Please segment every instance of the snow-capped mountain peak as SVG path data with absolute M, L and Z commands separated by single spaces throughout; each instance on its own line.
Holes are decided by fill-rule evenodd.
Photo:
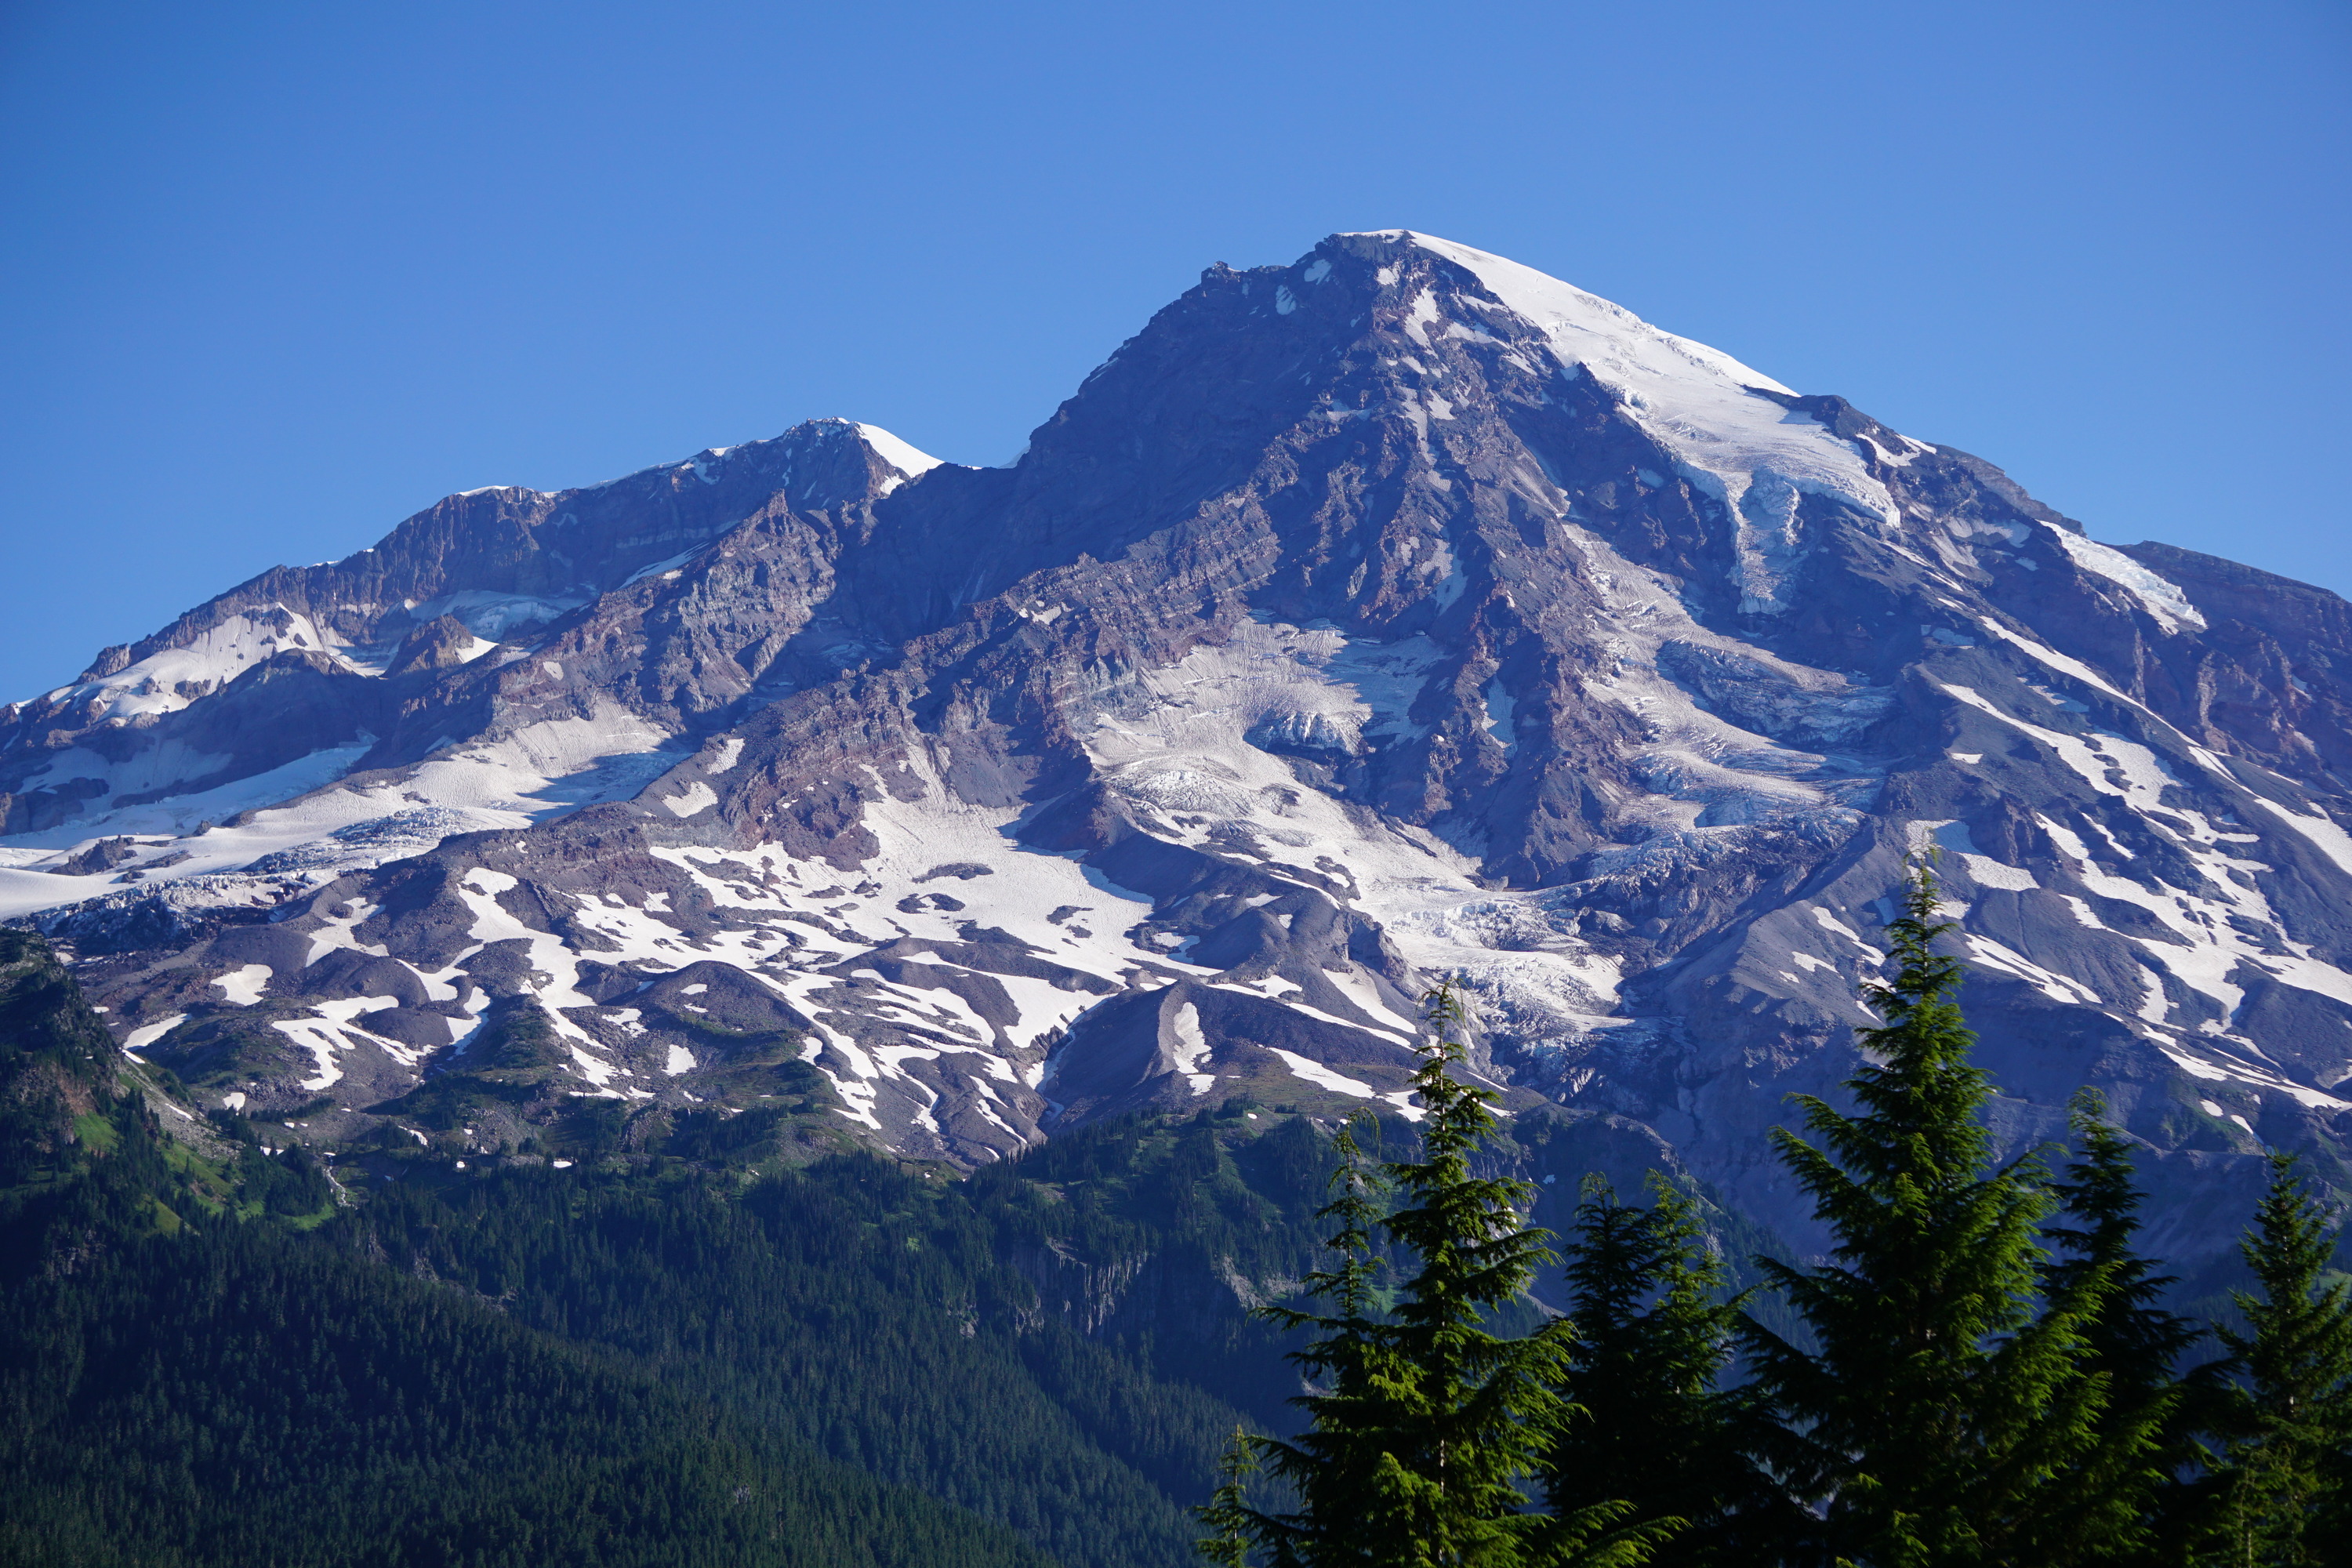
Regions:
M 879 426 L 869 424 L 856 424 L 854 427 L 871 450 L 907 479 L 914 479 L 941 465 L 942 460 L 921 451 Z
M 1413 998 L 1434 973 L 1466 974 L 1490 1025 L 1479 1062 L 1526 1109 L 1614 1119 L 1772 1225 L 1802 1223 L 1787 1192 L 1748 1181 L 1785 1096 L 1842 1077 L 1903 855 L 1939 844 L 1975 975 L 1968 1002 L 2020 1140 L 2056 1129 L 2072 1089 L 2094 1081 L 2156 1152 L 2164 1224 L 2191 1225 L 2197 1185 L 2260 1180 L 2259 1143 L 2343 1143 L 2352 1069 L 2352 607 L 2323 592 L 2163 546 L 2103 546 L 1976 458 L 1895 433 L 1832 396 L 1808 396 L 1550 277 L 1456 243 L 1394 231 L 1331 237 L 1289 267 L 1213 268 L 1088 377 L 1009 469 L 940 464 L 877 427 L 829 419 L 574 491 L 491 490 L 445 500 L 345 563 L 266 574 L 4 718 L 0 899 L 71 943 L 126 1039 L 205 1091 L 261 1107 L 337 1100 L 312 1125 L 352 1136 L 404 1114 L 408 1092 L 532 1009 L 559 1043 L 501 1102 L 510 1135 L 579 1094 L 660 1108 L 760 1102 L 787 1056 L 816 1077 L 832 1123 L 881 1147 L 971 1163 L 1005 1156 L 1057 1128 L 1136 1106 L 1410 1104 Z

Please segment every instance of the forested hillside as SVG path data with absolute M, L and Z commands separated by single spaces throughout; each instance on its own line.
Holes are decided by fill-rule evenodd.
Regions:
M 1182 1564 L 1203 1533 L 1219 1561 L 1404 1563 L 1398 1542 L 1437 1542 L 1436 1562 L 1586 1568 L 1868 1563 L 2322 1564 L 2352 1469 L 2352 1310 L 2326 1271 L 2336 1225 L 2283 1156 L 2245 1249 L 2253 1285 L 2217 1326 L 2174 1313 L 2181 1285 L 2139 1251 L 2132 1150 L 2086 1093 L 2068 1160 L 1991 1161 L 1991 1081 L 1970 1063 L 1932 879 L 1914 884 L 1874 1046 L 1887 1058 L 1847 1084 L 1860 1115 L 1811 1100 L 1776 1146 L 1837 1237 L 1832 1266 L 1808 1266 L 1676 1175 L 1655 1141 L 1616 1119 L 1544 1107 L 1501 1122 L 1465 1064 L 1469 1013 L 1450 985 L 1433 993 L 1441 1033 L 1413 1081 L 1422 1121 L 1331 1122 L 1235 1099 L 1193 1115 L 1102 1121 L 972 1175 L 861 1152 L 822 1154 L 792 1117 L 682 1118 L 658 1141 L 567 1134 L 575 1160 L 390 1140 L 340 1167 L 232 1110 L 195 1115 L 170 1075 L 121 1051 L 39 938 L 0 929 L 0 1563 L 519 1568 L 537 1563 Z
M 618 1151 L 561 1168 L 543 1156 L 454 1158 L 439 1146 L 391 1147 L 337 1171 L 233 1113 L 191 1119 L 165 1074 L 123 1058 L 37 937 L 0 930 L 0 1043 L 8 1117 L 0 1393 L 8 1412 L 1 1536 L 14 1561 L 131 1564 L 709 1563 L 1177 1564 L 1187 1561 L 1220 1446 L 1237 1423 L 1279 1430 L 1298 1379 L 1249 1306 L 1290 1292 L 1316 1262 L 1327 1138 L 1309 1119 L 1234 1103 L 1212 1115 L 1099 1124 L 973 1176 L 857 1154 L 788 1167 L 758 1138 L 686 1154 Z M 1566 1194 L 1596 1159 L 1636 1173 L 1647 1145 L 1603 1118 L 1530 1119 L 1518 1159 Z

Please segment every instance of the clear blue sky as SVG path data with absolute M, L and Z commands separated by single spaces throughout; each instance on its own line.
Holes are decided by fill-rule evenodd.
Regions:
M 1810 392 L 1835 392 L 1904 431 L 1979 452 L 2108 541 L 2169 540 L 2352 592 L 2347 156 L 2352 148 L 2352 6 L 2340 0 L 2165 4 L 15 4 L 0 16 L 0 697 L 61 684 L 90 657 L 272 563 L 340 557 L 446 492 L 491 483 L 578 485 L 834 413 L 875 422 L 949 459 L 1002 462 L 1089 369 L 1209 264 L 1288 262 L 1330 230 L 1409 226 L 1496 251 L 1564 277 Z

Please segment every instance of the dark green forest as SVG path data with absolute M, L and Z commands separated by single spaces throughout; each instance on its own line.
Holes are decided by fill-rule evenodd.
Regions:
M 1993 1164 L 1949 960 L 1933 956 L 1927 904 L 1896 936 L 1904 976 L 1874 1000 L 1887 1022 L 1848 1102 L 1795 1107 L 1781 1152 L 1842 1243 L 1827 1264 L 1806 1268 L 1706 1194 L 1652 1172 L 1652 1147 L 1607 1118 L 1543 1110 L 1503 1123 L 1449 1070 L 1471 1020 L 1444 989 L 1421 1084 L 1427 1121 L 1334 1125 L 1249 1104 L 1084 1128 L 971 1176 L 855 1152 L 823 1156 L 744 1116 L 635 1150 L 576 1129 L 573 1166 L 392 1146 L 340 1171 L 226 1117 L 181 1129 L 168 1076 L 128 1062 L 37 937 L 0 934 L 0 1563 L 149 1565 L 902 1564 L 1452 1563 L 2319 1563 L 2344 1561 L 2352 1428 L 2352 1310 L 2330 1267 L 2336 1224 L 2285 1163 L 2251 1235 L 2243 1287 L 2217 1326 L 2179 1315 L 2178 1285 L 2138 1253 L 2130 1149 L 2085 1100 L 2070 1150 Z
M 0 1553 L 6 1561 L 99 1563 L 1184 1563 L 1223 1434 L 1242 1417 L 1278 1419 L 1290 1384 L 1275 1335 L 1237 1307 L 1226 1276 L 1297 1276 L 1308 1265 L 1322 1141 L 1306 1121 L 1225 1117 L 1094 1130 L 971 1181 L 858 1154 L 767 1173 L 682 1155 L 461 1172 L 425 1151 L 352 1202 L 308 1154 L 242 1144 L 216 1162 L 161 1133 L 157 1099 L 135 1091 L 109 1037 L 36 940 L 0 931 L 7 1107 L 0 1313 Z

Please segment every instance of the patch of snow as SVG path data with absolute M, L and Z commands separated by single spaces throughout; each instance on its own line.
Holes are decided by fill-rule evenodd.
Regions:
M 142 1026 L 131 1031 L 121 1043 L 121 1048 L 127 1053 L 135 1053 L 155 1043 L 185 1020 L 186 1014 L 177 1014 L 154 1023 Z
M 1267 730 L 1351 749 L 1420 732 L 1406 712 L 1435 674 L 1444 656 L 1423 637 L 1388 644 L 1351 642 L 1333 629 L 1243 622 L 1222 645 L 1199 646 L 1175 665 L 1134 673 L 1096 693 L 1096 721 L 1076 709 L 1071 716 L 1109 787 L 1138 801 L 1172 840 L 1206 847 L 1212 831 L 1248 836 L 1267 875 L 1315 889 L 1340 880 L 1339 898 L 1381 921 L 1406 961 L 1423 973 L 1461 973 L 1523 1033 L 1575 1034 L 1606 1026 L 1619 979 L 1617 966 L 1552 920 L 1541 893 L 1499 894 L 1478 884 L 1475 863 L 1427 833 L 1370 818 L 1328 793 L 1302 787 L 1287 763 L 1244 739 Z M 1326 975 L 1359 1004 L 1375 1000 L 1368 978 Z M 1399 1040 L 1411 1040 L 1417 1025 L 1400 1019 Z M 1327 1015 L 1332 1022 L 1360 1030 L 1364 1023 Z M 1170 819 L 1176 815 L 1208 819 L 1190 826 Z
M 1966 824 L 1952 820 L 1935 828 L 1934 841 L 1963 867 L 1966 875 L 1979 889 L 2021 891 L 2038 888 L 2040 884 L 2030 871 L 2006 865 L 1979 852 Z
M 1977 622 L 1982 629 L 2019 648 L 2048 668 L 2072 677 L 2119 701 L 2145 711 L 2141 705 L 2123 693 L 2092 668 L 2073 658 L 2061 654 L 2032 638 L 2011 630 L 1996 620 L 1987 617 Z M 2053 699 L 2064 707 L 2064 700 Z
M 318 1070 L 315 1076 L 301 1081 L 304 1089 L 313 1092 L 326 1089 L 345 1076 L 336 1059 L 339 1051 L 348 1047 L 349 1042 L 336 1031 L 323 1024 L 303 1019 L 274 1021 L 270 1027 L 286 1036 L 289 1041 L 310 1053 Z
M 1948 695 L 2039 741 L 2095 791 L 2128 801 L 2153 805 L 2165 783 L 2168 783 L 2152 752 L 2136 743 L 2104 736 L 2086 738 L 2051 730 L 2009 715 L 1975 689 L 1944 682 L 1937 683 Z M 2126 775 L 2121 783 L 2109 776 L 2119 771 Z
M 619 588 L 626 588 L 651 578 L 675 576 L 675 571 L 701 552 L 708 545 L 697 545 L 677 554 L 641 567 L 621 584 Z
M 886 462 L 910 480 L 943 464 L 943 460 L 923 452 L 880 426 L 868 424 L 856 424 L 853 426 L 868 447 Z M 883 493 L 887 494 L 904 481 L 893 481 L 883 488 Z
M 601 1089 L 613 1077 L 612 1068 L 590 1053 L 604 1048 L 568 1015 L 572 1009 L 594 1009 L 594 1002 L 577 989 L 580 957 L 553 934 L 526 926 L 498 901 L 499 896 L 518 887 L 517 878 L 479 866 L 468 871 L 453 885 L 460 900 L 475 916 L 467 933 L 478 945 L 460 956 L 457 963 L 491 942 L 517 940 L 526 942 L 531 990 L 559 1035 L 562 1037 L 582 1076 Z
M 2076 918 L 2078 923 L 2089 930 L 2108 930 L 2084 900 L 2076 895 L 2068 894 L 2061 896 Z
M 2100 1006 L 2103 999 L 2088 986 L 2035 963 L 2000 943 L 1974 933 L 1965 933 L 1963 940 L 1978 963 L 2023 979 L 2053 1000 L 2064 1004 Z
M 349 1024 L 371 1013 L 397 1009 L 402 1004 L 396 996 L 378 995 L 354 998 L 337 999 L 314 1003 L 311 1009 L 322 1016 L 340 1024 Z
M 1373 1027 L 1400 1037 L 1402 1042 L 1411 1046 L 1419 1037 L 1421 1020 L 1398 1014 L 1382 997 L 1368 974 L 1354 969 L 1323 972 L 1325 979 L 1368 1016 L 1378 1021 Z M 1275 975 L 1269 980 L 1297 990 L 1297 986 Z
M 2168 634 L 2178 634 L 2183 626 L 2200 632 L 2208 626 L 2205 619 L 2180 589 L 2122 552 L 2053 524 L 2042 524 L 2080 568 L 2112 581 L 2128 591 Z
M 589 716 L 542 721 L 438 752 L 425 762 L 362 788 L 329 788 L 373 748 L 373 741 L 312 753 L 276 770 L 200 794 L 177 795 L 13 838 L 0 851 L 18 865 L 0 864 L 0 918 L 37 911 L 117 891 L 110 873 L 74 879 L 17 868 L 31 858 L 11 852 L 87 841 L 97 832 L 177 835 L 158 852 L 184 855 L 181 863 L 148 873 L 146 886 L 195 907 L 275 902 L 289 879 L 317 885 L 340 871 L 423 853 L 452 834 L 521 826 L 597 802 L 631 796 L 676 763 L 675 754 L 659 752 L 669 735 L 627 710 L 601 700 Z M 194 829 L 243 813 L 239 826 Z M 436 804 L 418 808 L 417 795 Z
M 546 597 L 483 590 L 465 590 L 445 595 L 410 608 L 411 619 L 421 625 L 446 615 L 456 619 L 477 636 L 495 643 L 504 638 L 506 633 L 516 626 L 554 621 L 589 603 L 594 595 L 583 591 Z
M 2317 847 L 2340 869 L 2352 875 L 2352 836 L 2322 811 L 2306 816 L 2255 794 L 2252 798 L 2262 806 Z
M 1197 1007 L 1190 1002 L 1181 1005 L 1170 1021 L 1170 1055 L 1173 1070 L 1184 1076 L 1193 1095 L 1204 1095 L 1213 1085 L 1214 1076 L 1205 1070 L 1211 1048 L 1202 1030 Z
M 719 797 L 709 784 L 696 779 L 685 788 L 671 795 L 659 797 L 659 803 L 675 816 L 681 818 L 691 817 L 715 805 Z
M 1433 291 L 1424 288 L 1414 297 L 1402 324 L 1402 331 L 1417 343 L 1425 348 L 1431 345 L 1426 327 L 1440 319 L 1440 312 Z
M 1488 683 L 1484 695 L 1486 731 L 1503 748 L 1507 758 L 1517 750 L 1516 731 L 1513 726 L 1515 701 L 1497 678 Z
M 243 1006 L 257 1005 L 262 999 L 265 987 L 274 974 L 269 965 L 249 963 L 214 978 L 210 984 L 221 988 L 226 1005 Z
M 1357 1098 L 1374 1099 L 1377 1092 L 1369 1085 L 1337 1072 L 1301 1055 L 1275 1047 L 1267 1047 L 1276 1056 L 1280 1058 L 1296 1077 L 1324 1089 Z
M 2213 998 L 2231 1016 L 2243 1001 L 2243 988 L 2229 978 L 2242 963 L 2291 985 L 2352 1004 L 2352 975 L 2314 956 L 2308 946 L 2290 942 L 2288 953 L 2265 952 L 2264 943 L 2232 926 L 2231 917 L 2275 927 L 2276 916 L 2253 879 L 2272 868 L 2235 857 L 2221 847 L 2222 837 L 2200 813 L 2177 806 L 2142 819 L 2150 831 L 2168 840 L 2196 870 L 2185 888 L 2153 877 L 2154 886 L 2100 870 L 2082 836 L 2042 815 L 2035 819 L 2084 886 L 2095 895 L 2144 908 L 2171 934 L 2173 941 L 2132 938 L 2145 963 L 2168 972 L 2188 986 Z M 2129 795 L 2131 784 L 2146 790 L 2146 782 L 2126 775 L 2126 786 L 2108 785 L 2108 793 Z M 2078 920 L 2090 911 L 2077 908 Z
M 1826 909 L 1818 905 L 1811 906 L 1813 920 L 1824 929 L 1843 937 L 1859 948 L 1874 961 L 1883 957 L 1881 952 L 1864 940 L 1858 932 Z

